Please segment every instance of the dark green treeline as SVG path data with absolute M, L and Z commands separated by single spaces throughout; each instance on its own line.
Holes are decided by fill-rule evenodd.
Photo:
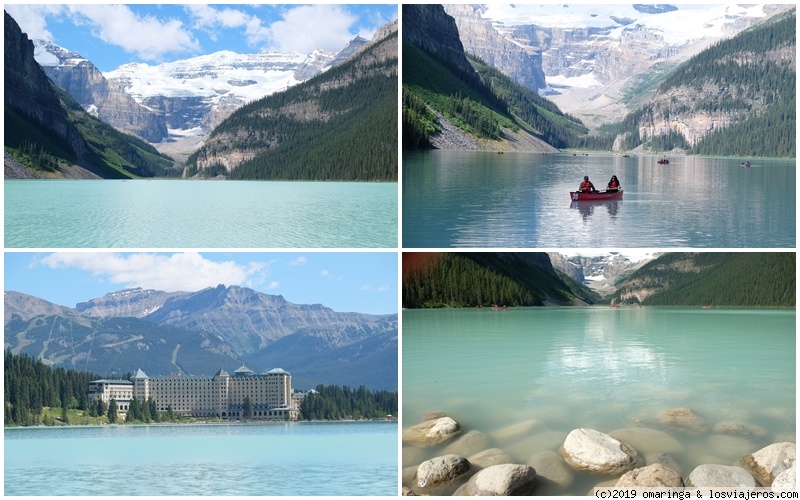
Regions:
M 397 417 L 398 412 L 398 393 L 387 391 L 371 391 L 362 386 L 355 389 L 348 387 L 318 385 L 314 392 L 310 392 L 304 399 L 300 407 L 300 419 L 305 420 L 375 419 L 383 419 L 390 415 Z
M 60 368 L 52 369 L 40 360 L 35 360 L 27 355 L 15 355 L 6 349 L 4 357 L 4 424 L 26 426 L 53 423 L 45 421 L 44 408 L 80 409 L 84 410 L 88 409 L 88 383 L 103 377 L 96 374 Z

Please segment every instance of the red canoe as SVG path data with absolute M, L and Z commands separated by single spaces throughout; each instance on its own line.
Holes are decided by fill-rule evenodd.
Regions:
M 623 191 L 621 189 L 615 192 L 570 192 L 571 200 L 574 201 L 588 201 L 605 200 L 614 199 L 622 197 Z

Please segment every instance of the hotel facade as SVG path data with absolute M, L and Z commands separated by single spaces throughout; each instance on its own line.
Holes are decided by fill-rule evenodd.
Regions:
M 212 377 L 175 376 L 167 377 L 149 377 L 140 369 L 128 380 L 96 380 L 89 383 L 88 396 L 91 403 L 101 398 L 107 405 L 113 398 L 120 413 L 127 413 L 132 399 L 146 401 L 152 398 L 159 412 L 166 412 L 171 408 L 174 414 L 203 418 L 239 419 L 244 417 L 245 398 L 249 398 L 252 408 L 252 414 L 249 418 L 259 420 L 297 420 L 298 404 L 293 398 L 290 373 L 278 367 L 264 374 L 257 374 L 242 365 L 231 377 L 225 370 L 220 370 Z

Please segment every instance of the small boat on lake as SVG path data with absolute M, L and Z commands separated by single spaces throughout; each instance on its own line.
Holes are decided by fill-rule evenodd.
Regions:
M 579 191 L 575 192 L 570 192 L 571 201 L 593 201 L 614 199 L 621 198 L 623 193 L 622 189 L 619 190 L 608 192 L 609 191 L 599 192 L 601 191 L 593 192 L 583 192 Z
M 658 160 L 657 164 L 669 164 L 669 160 L 665 158 L 663 159 Z

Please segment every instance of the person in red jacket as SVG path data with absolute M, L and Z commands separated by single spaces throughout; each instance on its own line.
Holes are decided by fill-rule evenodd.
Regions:
M 615 192 L 619 191 L 620 187 L 620 184 L 616 176 L 617 175 L 612 175 L 611 179 L 607 185 L 607 192 Z
M 594 186 L 590 180 L 589 182 L 589 177 L 585 175 L 583 182 L 580 184 L 579 189 L 580 192 L 595 192 L 596 190 Z

